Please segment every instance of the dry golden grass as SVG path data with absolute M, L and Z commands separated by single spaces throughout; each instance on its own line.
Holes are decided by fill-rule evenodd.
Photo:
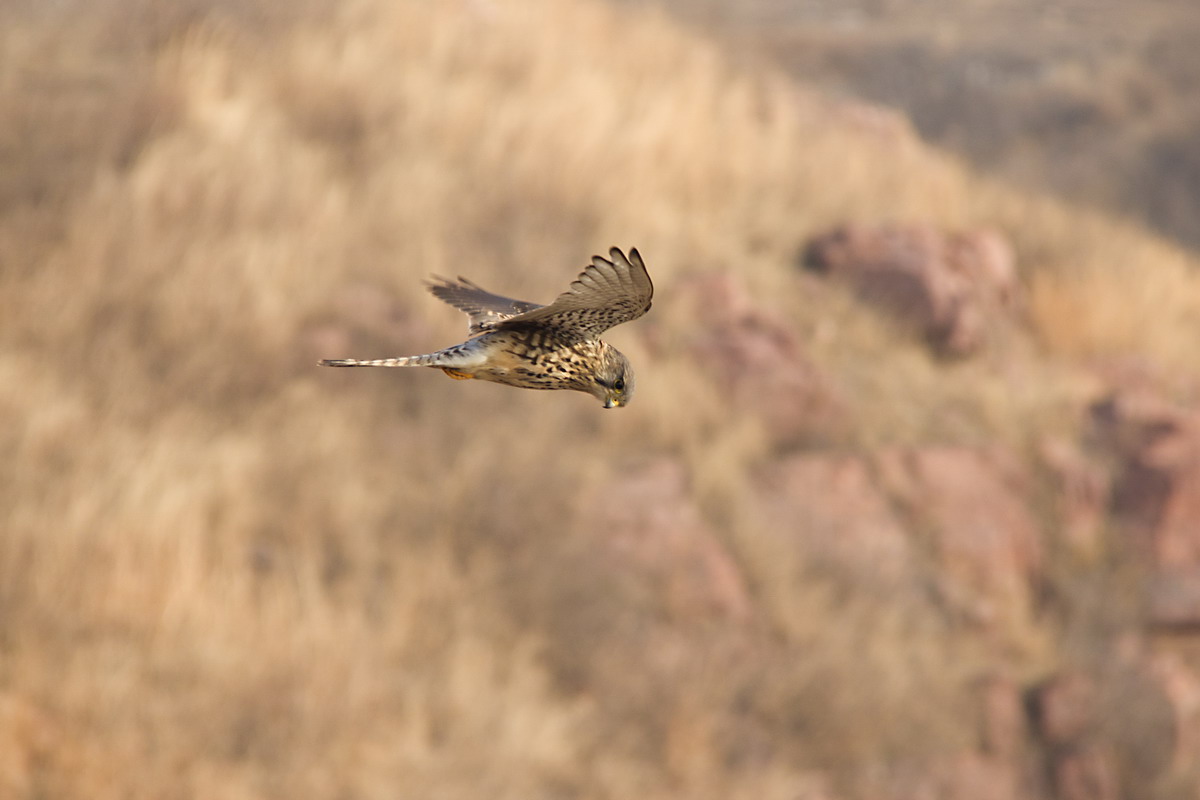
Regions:
M 1177 366 L 1200 331 L 1194 268 L 1158 244 L 991 185 L 909 140 L 830 120 L 824 103 L 776 77 L 738 68 L 661 17 L 580 1 L 410 3 L 358 1 L 254 25 L 218 4 L 144 30 L 120 24 L 118 8 L 81 11 L 68 28 L 55 15 L 11 12 L 3 36 L 13 45 L 0 51 L 0 104 L 16 122 L 3 133 L 0 299 L 0 471 L 0 787 L 8 796 L 117 798 L 818 797 L 829 774 L 851 795 L 866 777 L 957 745 L 966 735 L 961 693 L 983 657 L 919 595 L 880 598 L 762 534 L 739 488 L 772 447 L 681 354 L 654 355 L 633 327 L 612 334 L 641 367 L 637 403 L 603 415 L 591 399 L 446 381 L 432 373 L 318 371 L 316 358 L 431 350 L 460 336 L 460 320 L 421 293 L 426 273 L 464 274 L 516 296 L 551 298 L 589 254 L 612 244 L 642 248 L 660 288 L 656 323 L 681 342 L 694 322 L 671 310 L 672 284 L 697 270 L 732 270 L 803 332 L 834 324 L 812 356 L 853 394 L 851 447 L 932 440 L 1021 442 L 1066 417 L 1077 384 L 1068 362 L 1135 349 Z M 795 281 L 796 252 L 811 231 L 849 215 L 999 226 L 1016 238 L 1033 291 L 1033 325 L 1054 366 L 1025 341 L 1004 358 L 945 369 L 833 289 Z M 761 612 L 750 626 L 664 615 L 645 579 L 595 569 L 597 538 L 581 515 L 588 489 L 661 456 L 684 460 L 695 497 L 746 572 Z M 46 90 L 31 75 L 83 82 Z M 1028 391 L 1006 393 L 1012 374 L 1028 376 Z

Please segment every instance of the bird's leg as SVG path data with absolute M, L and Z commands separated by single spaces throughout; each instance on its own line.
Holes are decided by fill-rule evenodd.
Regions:
M 461 371 L 448 367 L 440 367 L 448 376 L 457 380 L 465 380 L 474 378 L 474 374 Z

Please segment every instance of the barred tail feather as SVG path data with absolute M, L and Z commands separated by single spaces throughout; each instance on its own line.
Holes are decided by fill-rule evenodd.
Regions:
M 427 355 L 409 356 L 371 360 L 345 359 L 329 359 L 318 362 L 319 366 L 338 367 L 398 367 L 421 366 L 434 366 L 439 359 L 437 354 L 425 354 Z

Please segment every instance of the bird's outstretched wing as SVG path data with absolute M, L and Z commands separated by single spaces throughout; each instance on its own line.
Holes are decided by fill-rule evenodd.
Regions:
M 631 250 L 628 259 L 620 249 L 612 248 L 609 252 L 611 261 L 595 255 L 591 263 L 553 303 L 511 316 L 497 323 L 494 329 L 514 329 L 539 327 L 553 330 L 557 336 L 572 340 L 593 339 L 609 328 L 636 319 L 646 313 L 651 306 L 653 286 L 641 257 L 636 249 Z
M 460 276 L 455 282 L 438 276 L 426 284 L 433 295 L 469 315 L 469 331 L 473 336 L 495 328 L 499 323 L 515 316 L 541 308 L 539 304 L 508 298 L 490 293 L 467 279 Z

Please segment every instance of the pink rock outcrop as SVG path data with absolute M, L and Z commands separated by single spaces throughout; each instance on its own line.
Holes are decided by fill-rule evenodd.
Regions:
M 805 454 L 786 458 L 766 466 L 756 483 L 760 489 L 757 506 L 772 529 L 795 539 L 795 544 L 812 557 L 828 560 L 867 579 L 893 581 L 902 577 L 911 566 L 912 555 L 910 539 L 882 491 L 877 486 L 867 464 L 862 458 L 846 455 Z
M 1151 621 L 1163 627 L 1200 629 L 1200 410 L 1177 406 L 1146 390 L 1117 391 L 1091 406 L 1091 418 L 1096 438 L 1110 449 L 1115 465 L 1115 479 L 1110 506 L 1118 526 L 1144 560 L 1151 572 L 1147 588 Z
M 1095 724 L 1095 711 L 1098 688 L 1094 679 L 1085 672 L 1078 670 L 1066 670 L 1048 679 L 1036 688 L 1033 695 L 1032 709 L 1035 727 L 1040 738 L 1053 747 L 1073 747 L 1091 733 Z
M 1112 448 L 1118 460 L 1118 472 L 1113 492 L 1113 512 L 1124 527 L 1135 537 L 1143 551 L 1156 567 L 1164 569 L 1200 569 L 1200 411 L 1181 408 L 1145 392 L 1117 392 L 1093 405 L 1092 420 L 1098 433 Z
M 999 617 L 1025 618 L 1031 603 L 1031 588 L 1040 572 L 1043 558 L 1039 532 L 1030 510 L 1025 476 L 1017 459 L 1003 451 L 944 446 L 880 452 L 875 459 L 882 485 L 905 510 L 912 530 L 927 534 L 928 544 L 940 568 L 941 588 L 948 603 L 982 623 L 991 623 Z
M 1181 633 L 1200 632 L 1200 569 L 1158 570 L 1148 578 L 1147 603 L 1148 621 L 1156 627 Z
M 1115 758 L 1107 748 L 1093 745 L 1084 745 L 1077 749 L 1062 754 L 1055 758 L 1052 768 L 1055 796 L 1060 800 L 1117 800 L 1121 796 L 1119 779 L 1115 766 Z
M 649 579 L 659 593 L 665 608 L 683 616 L 715 613 L 742 620 L 750 615 L 750 601 L 740 568 L 703 519 L 689 493 L 684 468 L 674 460 L 660 459 L 602 487 L 591 502 L 585 503 L 587 526 L 603 543 L 609 557 L 615 560 L 619 569 L 629 569 Z
M 962 357 L 978 350 L 987 339 L 990 331 L 1016 311 L 1022 298 L 1012 248 L 1004 237 L 990 229 L 948 234 L 928 224 L 891 225 L 848 224 L 812 238 L 805 249 L 804 262 L 811 270 L 849 283 L 863 300 L 883 308 L 921 333 L 942 354 Z
M 1050 678 L 1034 689 L 1031 695 L 1031 710 L 1035 732 L 1045 748 L 1045 756 L 1055 797 L 1065 800 L 1115 800 L 1119 795 L 1119 783 L 1116 767 L 1116 757 L 1109 745 L 1097 737 L 1097 702 L 1100 687 L 1091 675 L 1079 670 L 1066 670 Z
M 933 769 L 934 781 L 929 794 L 922 796 L 952 798 L 956 800 L 1020 800 L 1027 796 L 1021 784 L 1021 774 L 1012 764 L 977 753 L 964 753 L 954 760 Z
M 678 292 L 682 302 L 691 303 L 707 322 L 688 344 L 698 364 L 709 373 L 740 412 L 756 413 L 762 418 L 773 439 L 784 443 L 792 443 L 826 435 L 839 424 L 841 405 L 831 384 L 818 370 L 805 353 L 794 326 L 751 301 L 745 289 L 736 276 L 726 273 L 714 273 L 695 277 L 680 286 Z

